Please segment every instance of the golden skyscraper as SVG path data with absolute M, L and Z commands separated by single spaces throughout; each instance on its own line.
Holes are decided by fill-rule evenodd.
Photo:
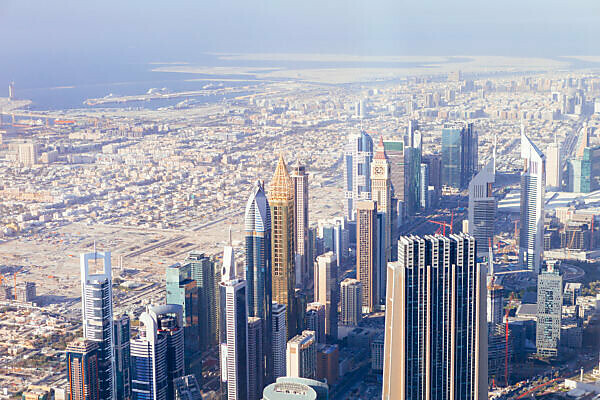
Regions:
M 297 323 L 295 297 L 294 233 L 294 189 L 292 180 L 288 172 L 283 156 L 280 156 L 273 178 L 269 187 L 269 203 L 271 207 L 272 241 L 271 247 L 272 267 L 272 300 L 286 306 L 288 311 L 286 316 L 287 322 L 288 338 L 295 336 Z

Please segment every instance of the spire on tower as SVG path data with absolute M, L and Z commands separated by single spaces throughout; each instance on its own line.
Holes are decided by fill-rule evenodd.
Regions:
M 380 136 L 378 147 L 374 156 L 374 159 L 383 159 L 383 160 L 387 159 L 387 155 L 386 155 L 384 147 L 383 136 Z

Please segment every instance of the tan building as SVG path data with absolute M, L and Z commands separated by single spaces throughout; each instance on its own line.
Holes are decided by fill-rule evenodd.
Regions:
M 312 256 L 308 254 L 309 247 L 308 242 L 309 216 L 308 175 L 304 166 L 298 165 L 292 169 L 291 179 L 292 178 L 294 194 L 294 239 L 295 237 L 294 246 L 296 257 L 296 287 L 305 287 L 304 283 L 309 281 L 309 268 L 312 264 L 308 258 Z
M 337 263 L 336 258 L 333 252 L 328 252 L 317 257 L 315 264 L 314 281 L 314 301 L 325 305 L 325 331 L 328 341 L 337 341 L 338 321 L 337 309 L 339 293 L 337 279 Z
M 362 303 L 363 313 L 370 313 L 375 311 L 379 303 L 376 265 L 377 247 L 377 203 L 374 201 L 359 201 L 356 206 L 357 218 L 357 253 L 356 257 L 357 267 L 357 278 L 362 284 L 362 294 L 363 299 Z
M 293 183 L 288 172 L 284 159 L 281 155 L 269 188 L 269 194 L 268 198 L 271 209 L 272 239 L 271 249 L 272 265 L 272 301 L 285 305 L 288 311 L 287 316 L 287 338 L 294 337 L 297 331 L 297 309 L 294 295 L 296 278 L 295 274 L 294 249 L 294 200 Z
M 37 163 L 38 159 L 38 145 L 33 143 L 21 143 L 18 147 L 18 155 L 19 163 L 25 167 L 29 167 L 33 166 Z
M 383 400 L 424 400 L 434 398 L 487 400 L 487 328 L 485 298 L 486 293 L 485 270 L 479 267 L 475 259 L 475 241 L 473 237 L 463 233 L 446 237 L 429 235 L 424 237 L 409 236 L 399 237 L 399 261 L 388 263 L 384 356 L 383 363 Z

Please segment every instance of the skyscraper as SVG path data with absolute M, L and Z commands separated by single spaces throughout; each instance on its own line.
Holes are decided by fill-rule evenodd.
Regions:
M 379 143 L 371 164 L 371 196 L 372 200 L 377 202 L 377 212 L 383 213 L 384 229 L 384 235 L 379 247 L 385 251 L 380 256 L 383 265 L 391 258 L 392 222 L 392 182 L 390 178 L 391 173 L 390 164 L 386 156 L 382 136 L 379 136 Z M 381 284 L 385 285 L 385 274 L 381 274 L 383 280 Z
M 371 137 L 364 131 L 359 134 L 355 134 L 351 135 L 345 148 L 344 157 L 345 165 L 344 169 L 345 195 L 345 211 L 347 220 L 354 220 L 354 216 L 356 209 L 356 202 L 370 199 L 371 193 L 370 166 L 373 155 L 373 142 Z
M 66 355 L 68 376 L 68 392 L 70 400 L 101 400 L 99 388 L 98 351 L 98 343 L 84 338 L 80 338 L 68 344 L 66 351 Z
M 384 400 L 409 399 L 414 400 L 434 398 L 487 400 L 487 323 L 485 319 L 485 284 L 484 273 L 475 261 L 476 245 L 473 237 L 465 234 L 447 236 L 402 236 L 399 241 L 399 261 L 388 264 L 388 282 L 385 329 L 383 395 Z
M 537 312 L 536 335 L 536 342 L 537 354 L 542 357 L 556 357 L 558 353 L 558 348 L 560 340 L 561 328 L 563 295 L 562 284 L 562 276 L 558 266 L 558 262 L 553 260 L 546 263 L 546 269 L 541 271 L 538 276 L 537 293 Z
M 393 189 L 393 196 L 398 202 L 397 215 L 392 217 L 394 217 L 401 220 L 405 212 L 404 208 L 406 203 L 405 194 L 405 148 L 404 141 L 400 140 L 384 140 L 384 146 L 385 152 L 389 162 L 390 168 L 390 178 Z M 398 224 L 394 224 L 394 226 L 398 226 Z
M 562 161 L 560 152 L 560 148 L 556 142 L 552 142 L 546 149 L 547 165 L 547 186 L 556 189 L 560 189 L 562 181 Z
M 545 158 L 542 152 L 538 148 L 525 134 L 523 125 L 521 128 L 521 157 L 524 162 L 523 170 L 521 174 L 520 227 L 519 260 L 522 266 L 527 269 L 538 272 L 541 264 L 543 247 L 544 221 L 545 181 Z
M 217 333 L 218 331 L 218 316 L 217 302 L 218 292 L 217 288 L 219 283 L 217 280 L 218 270 L 215 266 L 215 261 L 203 253 L 197 252 L 190 252 L 184 263 L 184 267 L 189 269 L 191 279 L 195 280 L 198 290 L 198 320 L 200 344 L 201 352 L 210 346 L 218 343 Z
M 300 262 L 300 266 L 296 262 L 296 287 L 304 287 L 309 275 L 308 269 L 313 265 L 308 258 L 308 239 L 309 217 L 308 175 L 306 172 L 305 166 L 297 165 L 292 170 L 291 176 L 293 184 L 294 198 L 295 203 L 294 212 L 295 240 L 294 247 L 297 258 Z
M 492 158 L 485 166 L 471 181 L 468 188 L 469 195 L 468 204 L 468 226 L 469 232 L 476 240 L 478 244 L 478 256 L 486 255 L 488 249 L 488 244 L 493 243 L 495 218 L 496 216 L 497 203 L 493 193 L 493 184 L 495 181 L 495 162 Z
M 254 186 L 247 202 L 245 213 L 245 243 L 246 249 L 245 272 L 248 294 L 248 316 L 260 318 L 264 325 L 262 331 L 264 364 L 265 380 L 271 381 L 270 375 L 273 370 L 273 359 L 271 342 L 272 328 L 271 314 L 272 298 L 271 239 L 271 216 L 270 207 L 262 184 L 259 180 Z
M 374 312 L 379 304 L 377 251 L 378 247 L 377 242 L 377 204 L 373 201 L 362 201 L 357 204 L 357 254 L 356 258 L 357 266 L 357 279 L 362 283 L 363 291 L 363 302 L 362 300 L 363 313 L 369 313 Z
M 272 303 L 272 342 L 273 364 L 273 378 L 277 379 L 279 377 L 285 376 L 286 372 L 286 346 L 287 340 L 286 317 L 286 306 L 275 302 Z
M 110 252 L 94 252 L 80 255 L 82 291 L 82 304 L 83 332 L 85 338 L 98 343 L 98 372 L 100 399 L 114 399 L 115 384 L 114 371 L 115 371 L 113 325 L 112 277 Z M 98 266 L 98 260 L 102 262 Z
M 175 395 L 175 390 L 173 384 L 174 379 L 181 377 L 185 375 L 184 362 L 184 342 L 183 319 L 183 310 L 182 306 L 173 304 L 157 305 L 148 306 L 147 312 L 155 322 L 158 332 L 166 337 L 166 355 L 165 360 L 167 383 L 166 399 L 172 399 Z
M 317 257 L 315 265 L 314 294 L 314 301 L 325 305 L 325 311 L 326 315 L 325 322 L 325 333 L 329 341 L 337 341 L 337 326 L 338 322 L 337 309 L 338 300 L 337 267 L 336 259 L 333 252 L 328 252 Z
M 287 370 L 286 376 L 291 377 L 297 377 L 314 379 L 316 372 L 316 342 L 314 332 L 305 330 L 300 334 L 289 340 L 287 344 L 286 360 Z
M 357 279 L 347 278 L 341 282 L 341 324 L 344 325 L 356 326 L 361 322 L 362 316 L 362 285 Z
M 185 367 L 187 373 L 193 373 L 201 379 L 202 365 L 201 357 L 199 357 L 201 350 L 205 350 L 200 346 L 208 346 L 208 326 L 200 327 L 199 322 L 201 318 L 206 324 L 208 320 L 207 315 L 200 315 L 200 305 L 198 292 L 197 281 L 191 277 L 192 262 L 189 262 L 184 265 L 177 263 L 166 268 L 166 304 L 177 304 L 182 306 L 183 312 L 185 355 Z M 201 343 L 200 332 L 201 328 L 204 336 Z
M 264 337 L 263 330 L 264 322 L 259 317 L 248 317 L 248 377 L 249 387 L 248 391 L 249 395 L 248 400 L 260 400 L 260 394 L 264 386 L 264 380 L 265 374 L 264 367 L 263 344 Z M 270 347 L 270 342 L 265 343 Z
M 115 398 L 117 400 L 127 400 L 131 398 L 131 386 L 130 363 L 130 319 L 125 313 L 121 317 L 115 318 L 113 322 L 114 330 L 113 335 L 115 343 L 115 381 L 116 385 Z
M 131 345 L 132 400 L 167 400 L 167 336 L 158 329 L 158 323 L 155 316 L 146 311 L 141 314 L 139 318 L 140 324 L 137 335 L 132 338 Z
M 461 189 L 467 186 L 473 175 L 477 172 L 478 158 L 478 138 L 476 132 L 474 132 L 472 123 L 464 124 L 446 124 L 442 130 L 442 184 L 454 188 Z
M 307 305 L 307 310 L 305 316 L 305 329 L 311 331 L 315 332 L 315 336 L 317 343 L 326 343 L 325 324 L 326 326 L 326 309 L 325 305 L 318 302 L 312 302 Z
M 219 332 L 220 336 L 221 382 L 223 395 L 229 400 L 248 400 L 249 390 L 248 367 L 248 324 L 246 294 L 246 281 L 236 278 L 235 263 L 231 252 L 226 245 L 223 264 L 222 279 L 219 286 L 221 311 Z
M 284 159 L 281 155 L 269 188 L 269 203 L 271 207 L 272 237 L 271 246 L 272 268 L 272 291 L 273 301 L 287 306 L 287 337 L 295 336 L 297 329 L 297 317 L 294 300 L 295 278 L 294 249 L 294 199 L 293 184 L 288 172 Z
M 428 209 L 430 207 L 429 184 L 429 165 L 425 163 L 421 163 L 420 168 L 420 179 L 419 188 L 420 208 L 424 209 Z

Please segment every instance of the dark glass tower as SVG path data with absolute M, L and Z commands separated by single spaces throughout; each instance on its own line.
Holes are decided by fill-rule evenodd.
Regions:
M 191 252 L 184 262 L 184 267 L 189 268 L 191 279 L 195 280 L 198 290 L 198 319 L 200 343 L 200 349 L 205 350 L 209 346 L 217 344 L 217 334 L 218 330 L 217 321 L 217 295 L 216 291 L 217 286 L 214 260 L 203 253 L 199 253 Z
M 263 336 L 263 352 L 265 377 L 265 382 L 271 382 L 273 373 L 272 338 L 272 332 L 270 328 L 272 324 L 272 283 L 271 278 L 272 274 L 271 263 L 271 217 L 269 204 L 262 183 L 258 181 L 254 187 L 246 205 L 245 218 L 245 232 L 246 260 L 245 271 L 248 294 L 248 316 L 260 318 L 264 324 L 262 328 Z
M 127 400 L 131 398 L 131 386 L 130 363 L 130 318 L 125 314 L 120 317 L 114 319 L 113 323 L 114 331 L 113 335 L 115 344 L 115 381 L 116 385 L 115 398 L 117 400 Z
M 456 126 L 446 125 L 442 130 L 442 185 L 453 187 L 459 189 L 466 187 L 477 170 L 478 162 L 478 138 L 476 132 L 474 132 L 472 122 L 467 124 Z

